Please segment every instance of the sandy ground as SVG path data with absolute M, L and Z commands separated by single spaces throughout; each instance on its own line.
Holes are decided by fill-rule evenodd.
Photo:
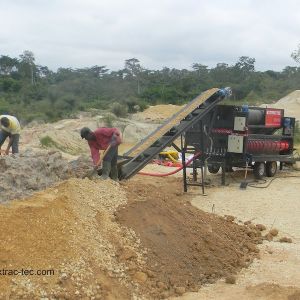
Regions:
M 274 104 L 263 105 L 261 106 L 266 106 L 268 107 L 284 109 L 285 111 L 285 116 L 290 117 L 295 117 L 299 122 L 300 116 L 300 90 L 295 90 L 281 99 L 279 100 Z
M 162 105 L 157 105 L 148 107 L 147 109 L 142 112 L 139 112 L 133 115 L 132 118 L 133 119 L 138 121 L 147 122 L 160 123 L 164 121 L 180 110 L 183 106 L 168 104 L 160 104 Z
M 185 300 L 202 299 L 222 299 L 226 300 L 243 299 L 300 299 L 300 295 L 299 291 L 300 285 L 300 205 L 299 201 L 300 183 L 300 173 L 296 172 L 283 171 L 277 176 L 299 176 L 299 177 L 283 178 L 278 178 L 274 180 L 268 188 L 262 189 L 253 188 L 249 187 L 245 190 L 239 189 L 240 174 L 234 174 L 229 178 L 230 184 L 224 187 L 218 186 L 206 189 L 208 195 L 205 197 L 200 195 L 199 191 L 194 188 L 190 192 L 193 205 L 205 211 L 210 212 L 214 211 L 217 215 L 232 215 L 236 217 L 236 222 L 251 220 L 254 223 L 260 223 L 266 225 L 267 229 L 276 228 L 280 231 L 277 239 L 271 242 L 265 242 L 260 246 L 260 250 L 261 259 L 255 260 L 253 264 L 247 269 L 242 270 L 239 274 L 235 285 L 228 285 L 222 280 L 213 285 L 209 285 L 203 288 L 197 293 L 188 293 L 180 298 Z M 293 243 L 279 243 L 278 239 L 284 236 L 292 238 Z

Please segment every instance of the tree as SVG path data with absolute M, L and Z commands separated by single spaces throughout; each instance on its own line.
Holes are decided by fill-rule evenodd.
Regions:
M 300 63 L 300 43 L 298 46 L 298 49 L 297 49 L 291 53 L 291 57 L 298 63 Z
M 199 77 L 204 76 L 202 75 L 207 75 L 208 71 L 208 66 L 200 64 L 201 63 L 193 63 L 192 65 L 192 69 L 196 72 Z
M 143 70 L 143 69 L 140 64 L 139 60 L 135 58 L 130 58 L 132 59 L 125 60 L 125 73 L 126 73 L 130 76 L 128 77 L 136 78 L 137 84 L 137 94 L 139 95 L 141 91 L 140 90 L 140 76 Z
M 35 63 L 35 58 L 33 52 L 29 51 L 30 50 L 25 50 L 20 56 L 20 63 L 21 67 L 23 70 L 25 77 L 30 77 L 31 79 L 31 84 L 33 85 L 35 83 L 34 74 L 36 68 Z
M 100 66 L 96 65 L 88 69 L 91 74 L 96 77 L 101 78 L 110 70 L 105 67 L 107 66 Z
M 37 65 L 36 68 L 36 72 L 38 77 L 40 78 L 44 78 L 52 76 L 54 73 L 50 70 L 49 69 L 47 66 L 43 66 Z
M 0 75 L 10 75 L 13 73 L 11 72 L 17 71 L 18 64 L 18 60 L 15 58 L 11 58 L 8 56 L 2 55 L 0 58 Z
M 228 64 L 226 63 L 217 63 L 216 67 L 212 69 L 210 73 L 211 77 L 214 81 L 221 82 L 223 83 L 229 76 L 230 69 Z
M 255 70 L 255 65 L 254 67 L 255 59 L 256 58 L 251 58 L 247 56 L 244 56 L 240 57 L 238 62 L 235 64 L 235 68 L 236 68 L 243 71 L 244 72 L 254 72 Z

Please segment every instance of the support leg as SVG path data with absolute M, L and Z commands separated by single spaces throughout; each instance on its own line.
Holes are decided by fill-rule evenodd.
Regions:
M 224 187 L 226 184 L 225 178 L 226 172 L 226 163 L 224 160 L 224 163 L 223 163 L 221 168 L 222 170 L 221 179 L 221 183 Z

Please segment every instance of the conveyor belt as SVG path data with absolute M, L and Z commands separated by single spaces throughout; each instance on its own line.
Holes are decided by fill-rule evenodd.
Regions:
M 139 143 L 129 150 L 128 152 L 124 153 L 125 156 L 129 156 L 133 157 L 145 150 L 155 142 L 158 138 L 162 136 L 167 132 L 174 126 L 176 125 L 188 115 L 193 111 L 206 100 L 220 90 L 217 88 L 213 88 L 202 93 L 193 100 L 183 107 L 183 108 L 168 119 L 160 126 L 154 131 L 147 136 Z
M 171 145 L 174 140 L 183 133 L 195 123 L 200 120 L 229 93 L 229 89 L 223 89 L 213 88 L 202 93 L 178 112 L 168 119 L 159 127 L 127 152 L 123 155 L 131 158 L 122 168 L 121 179 L 127 179 L 133 176 L 161 151 L 169 145 Z

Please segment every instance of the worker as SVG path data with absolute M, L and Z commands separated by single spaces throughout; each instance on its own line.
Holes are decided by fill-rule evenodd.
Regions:
M 91 151 L 91 154 L 95 169 L 97 169 L 101 166 L 101 162 L 99 150 L 107 150 L 103 158 L 102 167 L 102 172 L 101 179 L 105 180 L 109 177 L 117 182 L 118 178 L 117 160 L 118 152 L 118 147 L 121 143 L 121 136 L 120 131 L 116 128 L 104 128 L 106 127 L 99 128 L 94 131 L 86 127 L 85 127 L 80 130 L 81 137 L 87 140 Z
M 0 123 L 1 127 L 0 134 L 0 153 L 2 153 L 1 148 L 7 137 L 9 137 L 9 141 L 6 150 L 4 151 L 7 156 L 9 153 L 10 148 L 12 147 L 12 153 L 15 154 L 19 153 L 19 143 L 20 133 L 21 129 L 20 124 L 17 118 L 13 116 L 9 115 L 0 115 Z

